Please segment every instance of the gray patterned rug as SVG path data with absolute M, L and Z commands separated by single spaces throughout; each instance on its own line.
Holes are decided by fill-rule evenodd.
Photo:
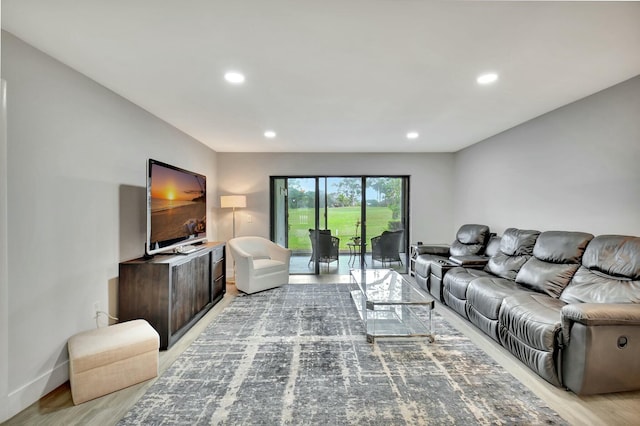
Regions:
M 565 424 L 560 417 L 468 339 L 435 314 L 436 343 L 430 344 L 424 339 L 407 340 L 397 339 L 377 340 L 374 346 L 366 342 L 362 324 L 350 298 L 348 284 L 317 285 L 290 285 L 253 295 L 235 298 L 231 303 L 155 383 L 118 424 L 123 425 L 206 425 L 210 424 L 249 425 L 311 424 L 315 425 L 490 424 Z

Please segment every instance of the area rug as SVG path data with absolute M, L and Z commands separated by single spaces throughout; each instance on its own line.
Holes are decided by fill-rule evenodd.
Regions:
M 424 339 L 388 339 L 367 343 L 362 324 L 352 301 L 347 284 L 316 284 L 312 285 L 288 285 L 261 293 L 235 298 L 144 395 L 118 424 L 123 425 L 199 425 L 218 424 L 241 425 L 313 425 L 542 424 L 565 424 L 561 417 L 441 317 L 434 313 L 436 340 L 433 344 Z

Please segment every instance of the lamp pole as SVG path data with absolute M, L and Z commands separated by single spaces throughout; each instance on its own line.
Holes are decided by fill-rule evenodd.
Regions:
M 236 218 L 235 216 L 236 208 L 234 205 L 232 212 L 233 210 L 233 238 L 237 237 L 236 236 Z

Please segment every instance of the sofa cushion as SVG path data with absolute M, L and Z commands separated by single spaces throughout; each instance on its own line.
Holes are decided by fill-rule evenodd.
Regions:
M 489 227 L 485 225 L 471 224 L 461 225 L 456 235 L 456 240 L 464 244 L 480 244 L 484 245 L 488 239 L 490 232 Z
M 466 308 L 467 316 L 472 323 L 485 333 L 495 340 L 500 342 L 498 318 L 502 302 L 508 296 L 520 293 L 526 293 L 527 291 L 512 281 L 507 279 L 495 277 L 481 277 L 471 282 L 467 291 L 467 304 Z
M 533 256 L 522 267 L 516 277 L 516 282 L 532 290 L 558 298 L 577 270 L 581 261 L 584 251 L 593 235 L 588 233 L 559 231 L 548 231 L 540 234 L 534 247 Z
M 273 273 L 280 273 L 286 265 L 280 261 L 269 259 L 258 259 L 253 261 L 253 265 L 255 276 L 262 276 L 267 275 Z
M 485 245 L 488 240 L 490 234 L 489 227 L 485 225 L 467 224 L 460 227 L 456 235 L 456 239 L 452 244 L 450 248 L 450 255 L 456 256 L 480 254 L 484 251 Z
M 616 235 L 602 235 L 593 239 L 585 251 L 582 262 L 583 266 L 591 270 L 601 272 L 608 275 L 622 277 L 633 280 L 640 280 L 640 237 L 636 237 Z
M 537 238 L 540 232 L 532 230 L 521 230 L 514 228 L 508 228 L 505 232 L 500 241 L 500 248 L 499 252 L 491 257 L 487 265 L 486 269 L 494 275 L 511 280 L 515 280 L 518 272 L 531 255 Z
M 520 269 L 531 256 L 511 256 L 500 252 L 490 258 L 487 264 L 486 269 L 492 274 L 499 277 L 513 281 L 514 281 Z
M 501 237 L 499 236 L 492 236 L 487 244 L 484 255 L 489 257 L 493 256 L 499 252 L 500 251 L 501 241 Z
M 246 252 L 250 253 L 253 259 L 268 259 L 270 258 L 268 249 L 258 240 L 250 239 L 243 239 L 238 241 L 239 248 Z
M 466 318 L 467 317 L 466 308 L 466 298 L 467 288 L 470 282 L 475 279 L 482 276 L 490 276 L 490 274 L 484 270 L 470 269 L 459 267 L 455 267 L 448 271 L 443 277 L 442 290 L 442 298 L 446 304 L 459 314 Z
M 567 303 L 640 303 L 640 280 L 630 280 L 614 276 L 608 276 L 604 274 L 581 266 L 574 275 L 570 283 L 561 294 L 560 299 Z
M 560 296 L 561 300 L 570 303 L 640 303 L 640 237 L 613 235 L 602 235 L 594 238 L 587 247 L 583 256 L 582 264 Z
M 540 232 L 533 230 L 524 230 L 513 228 L 508 228 L 503 235 L 500 242 L 500 251 L 505 254 L 511 256 L 528 256 L 532 255 L 534 246 Z
M 533 256 L 543 261 L 553 263 L 563 263 L 580 264 L 586 248 L 589 243 L 594 237 L 592 234 L 580 232 L 554 231 L 547 231 L 540 234 L 537 239 L 533 251 Z
M 553 297 L 558 298 L 577 270 L 579 266 L 578 264 L 556 264 L 542 261 L 535 257 L 531 257 L 521 268 L 516 277 L 516 282 L 534 291 L 546 294 Z
M 528 291 L 512 281 L 507 279 L 494 277 L 481 277 L 472 281 L 469 285 L 467 291 L 467 304 L 488 319 L 497 320 L 502 302 L 504 298 L 514 294 L 525 293 Z
M 444 285 L 446 290 L 454 297 L 465 300 L 467 299 L 467 289 L 471 281 L 479 277 L 486 277 L 491 275 L 487 272 L 482 270 L 468 269 L 460 267 L 456 267 L 447 272 L 444 278 Z

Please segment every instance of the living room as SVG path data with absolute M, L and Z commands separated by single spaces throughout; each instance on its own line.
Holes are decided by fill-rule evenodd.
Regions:
M 96 300 L 102 309 L 117 317 L 118 262 L 143 255 L 145 235 L 145 165 L 148 158 L 157 158 L 206 175 L 210 217 L 207 229 L 211 240 L 228 240 L 231 236 L 231 215 L 216 204 L 219 195 L 235 193 L 247 194 L 247 208 L 238 213 L 237 234 L 269 236 L 269 176 L 308 174 L 402 174 L 411 176 L 411 241 L 448 244 L 461 223 L 486 223 L 499 234 L 511 226 L 546 230 L 567 229 L 602 234 L 640 235 L 640 168 L 640 129 L 636 121 L 640 113 L 640 67 L 585 96 L 550 109 L 533 112 L 530 120 L 453 152 L 328 152 L 248 152 L 216 151 L 115 92 L 30 45 L 9 32 L 2 31 L 2 77 L 6 82 L 6 138 L 1 146 L 0 235 L 0 420 L 8 419 L 69 379 L 66 345 L 69 336 L 96 325 L 91 311 Z M 638 4 L 626 6 L 638 17 Z M 622 54 L 629 56 L 639 56 L 639 49 Z M 638 47 L 638 32 L 630 34 Z

